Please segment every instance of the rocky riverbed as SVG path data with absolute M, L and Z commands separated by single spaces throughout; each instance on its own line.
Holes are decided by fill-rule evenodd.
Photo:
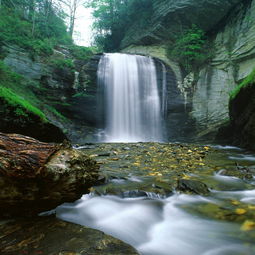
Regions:
M 90 196 L 86 196 L 74 204 L 67 204 L 57 208 L 56 213 L 60 219 L 98 229 L 132 245 L 142 254 L 153 254 L 155 245 L 144 248 L 142 242 L 146 242 L 148 233 L 142 231 L 139 224 L 143 221 L 143 231 L 149 231 L 150 225 L 162 221 L 161 211 L 171 203 L 178 212 L 175 218 L 170 221 L 179 222 L 179 217 L 186 217 L 187 225 L 176 229 L 176 234 L 186 229 L 192 217 L 198 220 L 198 225 L 203 226 L 203 230 L 197 230 L 197 238 L 193 247 L 197 255 L 206 250 L 206 245 L 200 242 L 199 236 L 205 234 L 211 235 L 209 231 L 214 231 L 215 243 L 210 243 L 209 248 L 213 249 L 217 242 L 222 239 L 223 246 L 225 237 L 232 243 L 236 243 L 239 249 L 236 254 L 254 254 L 255 249 L 252 244 L 255 236 L 255 201 L 252 196 L 255 184 L 255 156 L 237 148 L 221 149 L 205 145 L 157 143 L 112 144 L 87 144 L 76 147 L 100 165 L 100 175 L 106 179 L 105 184 L 92 187 Z M 34 218 L 30 220 L 21 220 L 1 225 L 0 250 L 4 249 L 1 254 L 17 254 L 22 250 L 31 254 L 59 254 L 136 254 L 136 251 L 129 246 L 107 236 L 100 232 L 55 220 L 53 216 L 42 218 Z M 136 220 L 132 223 L 132 216 L 124 217 L 123 208 L 137 208 Z M 130 227 L 134 223 L 133 234 L 137 240 L 126 238 L 126 232 L 125 220 Z M 59 224 L 66 235 L 57 235 Z M 97 236 L 94 240 L 88 238 L 92 232 Z M 25 230 L 26 236 L 20 234 L 21 229 Z M 174 210 L 173 215 L 169 212 L 167 217 L 175 217 Z M 102 250 L 93 247 L 102 247 L 98 244 L 104 244 Z M 170 238 L 168 230 L 164 238 Z M 162 251 L 155 249 L 160 254 L 167 254 Z M 111 222 L 110 226 L 105 227 L 106 222 Z M 212 230 L 212 226 L 217 226 L 217 230 Z M 40 228 L 45 220 L 45 227 Z M 76 236 L 79 231 L 84 234 Z M 107 218 L 110 211 L 111 218 Z M 112 221 L 116 215 L 116 221 Z M 118 218 L 122 220 L 118 224 Z M 174 229 L 178 226 L 170 226 Z M 228 232 L 223 228 L 229 228 Z M 144 211 L 148 213 L 143 216 Z M 246 242 L 246 246 L 241 245 Z M 163 243 L 159 245 L 164 247 Z

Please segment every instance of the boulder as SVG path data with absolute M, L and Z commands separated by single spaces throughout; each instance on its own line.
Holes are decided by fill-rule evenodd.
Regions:
M 100 231 L 61 221 L 51 216 L 52 217 L 36 217 L 29 219 L 24 219 L 6 224 L 0 224 L 0 230 L 1 234 L 0 245 L 1 255 L 27 254 L 34 255 L 40 254 L 45 255 L 91 255 L 137 255 L 138 253 L 129 245 L 117 239 L 107 235 Z
M 209 191 L 207 185 L 199 181 L 193 180 L 183 179 L 179 179 L 177 185 L 177 190 L 178 190 L 185 193 L 190 193 L 200 195 L 208 195 Z
M 8 135 L 0 132 L 0 217 L 19 216 L 27 216 L 34 215 L 40 212 L 52 209 L 64 202 L 71 202 L 80 198 L 82 194 L 89 192 L 90 187 L 98 183 L 99 177 L 98 171 L 99 167 L 96 162 L 78 150 L 72 149 L 69 145 L 61 144 L 52 144 L 44 143 L 29 137 L 15 134 Z

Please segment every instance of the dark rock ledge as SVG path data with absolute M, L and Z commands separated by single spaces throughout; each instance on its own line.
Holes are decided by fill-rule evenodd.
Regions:
M 65 222 L 59 220 L 52 216 L 50 217 L 36 217 L 29 219 L 12 222 L 4 224 L 0 224 L 0 255 L 21 255 L 25 254 L 30 255 L 138 255 L 135 249 L 119 240 L 107 235 L 100 231 Z

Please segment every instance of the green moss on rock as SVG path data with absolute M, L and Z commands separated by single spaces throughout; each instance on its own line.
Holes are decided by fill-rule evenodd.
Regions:
M 235 89 L 230 92 L 230 100 L 232 100 L 238 95 L 241 90 L 246 88 L 255 84 L 255 67 L 252 72 L 238 85 Z
M 10 89 L 0 86 L 0 97 L 5 105 L 8 107 L 9 106 L 13 108 L 15 108 L 15 114 L 18 116 L 28 117 L 28 113 L 30 113 L 39 116 L 42 121 L 47 121 L 47 119 L 45 115 L 41 110 L 34 106 L 28 101 L 16 94 Z

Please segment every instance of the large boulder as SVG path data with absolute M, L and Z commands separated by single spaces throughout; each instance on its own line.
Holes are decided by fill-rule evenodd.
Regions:
M 70 202 L 80 198 L 82 194 L 88 193 L 90 188 L 99 182 L 99 176 L 98 171 L 99 167 L 95 161 L 91 159 L 83 153 L 74 149 L 69 146 L 61 144 L 60 145 L 54 144 L 43 143 L 29 137 L 14 134 L 8 135 L 0 133 L 0 217 L 17 216 L 27 216 L 51 209 L 64 202 Z
M 137 255 L 138 253 L 129 245 L 119 240 L 107 235 L 100 231 L 69 223 L 58 220 L 53 217 L 33 217 L 35 218 L 24 220 L 24 219 L 6 224 L 0 224 L 0 230 L 1 234 L 0 245 L 1 255 L 27 254 L 34 255 L 38 254 L 59 255 L 119 255 Z

